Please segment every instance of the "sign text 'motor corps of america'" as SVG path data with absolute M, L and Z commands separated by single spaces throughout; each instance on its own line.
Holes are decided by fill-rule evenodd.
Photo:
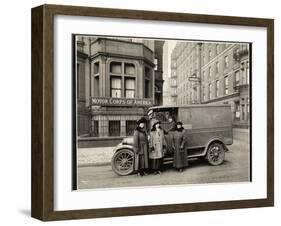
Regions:
M 151 99 L 134 99 L 116 98 L 97 97 L 92 97 L 92 102 L 91 100 L 92 105 L 111 106 L 152 106 L 153 104 L 153 100 Z

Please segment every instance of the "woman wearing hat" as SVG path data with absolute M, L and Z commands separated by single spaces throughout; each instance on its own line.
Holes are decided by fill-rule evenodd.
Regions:
M 168 118 L 169 127 L 168 132 L 173 131 L 176 129 L 176 122 L 175 117 L 170 115 Z
M 184 129 L 182 125 L 182 122 L 177 122 L 176 125 L 175 132 L 174 130 L 172 142 L 174 150 L 174 154 L 173 167 L 177 169 L 180 172 L 182 172 L 184 168 L 188 166 L 187 155 L 187 153 L 185 147 L 185 142 L 183 134 L 184 134 Z
M 146 174 L 146 170 L 147 170 L 149 166 L 148 159 L 148 150 L 149 146 L 148 141 L 148 136 L 146 131 L 145 128 L 146 119 L 143 117 L 137 121 L 137 126 L 134 132 L 133 139 L 133 146 L 135 147 L 136 151 L 136 153 L 138 156 L 139 161 L 138 162 L 139 175 L 143 176 L 144 175 Z
M 160 125 L 162 123 L 159 121 L 155 121 L 152 126 L 151 132 L 150 135 L 150 149 L 149 153 L 150 167 L 153 171 L 156 174 L 160 174 L 161 172 L 162 161 L 165 153 L 166 146 L 166 142 L 163 129 L 162 129 Z

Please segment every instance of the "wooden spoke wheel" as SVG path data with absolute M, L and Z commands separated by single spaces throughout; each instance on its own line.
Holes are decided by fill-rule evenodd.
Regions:
M 128 149 L 123 149 L 115 153 L 112 159 L 112 163 L 111 161 L 113 171 L 117 174 L 123 176 L 131 174 L 134 170 L 134 153 L 132 150 Z
M 222 144 L 218 142 L 214 142 L 216 143 L 211 144 L 208 149 L 207 154 L 207 159 L 209 163 L 209 164 L 214 165 L 214 166 L 219 165 L 223 163 L 225 158 L 225 151 Z

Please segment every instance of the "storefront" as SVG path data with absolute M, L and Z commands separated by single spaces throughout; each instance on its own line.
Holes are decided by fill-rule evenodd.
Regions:
M 92 97 L 92 107 L 91 111 L 92 119 L 91 124 L 92 128 L 91 129 L 92 133 L 91 136 L 96 137 L 120 137 L 129 136 L 133 135 L 133 132 L 136 127 L 136 121 L 141 117 L 145 115 L 148 108 L 153 106 L 153 100 L 145 98 L 146 99 L 138 99 L 112 98 Z

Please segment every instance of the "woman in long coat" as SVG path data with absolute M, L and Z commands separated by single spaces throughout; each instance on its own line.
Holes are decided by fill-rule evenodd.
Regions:
M 149 145 L 148 140 L 148 136 L 144 126 L 146 122 L 146 120 L 143 116 L 141 119 L 137 121 L 137 126 L 134 132 L 133 139 L 133 145 L 136 150 L 136 154 L 138 155 L 138 163 L 139 175 L 144 176 L 142 175 L 146 175 L 146 172 L 149 167 L 148 156 L 148 151 Z
M 173 167 L 177 169 L 180 172 L 182 172 L 184 168 L 188 166 L 187 155 L 186 147 L 185 146 L 185 142 L 183 134 L 184 134 L 184 129 L 182 126 L 182 122 L 178 122 L 177 121 L 175 130 L 173 134 L 173 138 L 172 141 L 174 150 L 174 154 Z
M 164 132 L 160 125 L 161 123 L 160 121 L 156 121 L 153 125 L 151 130 L 150 137 L 150 147 L 149 156 L 150 164 L 150 168 L 155 174 L 159 174 L 161 173 L 161 169 L 163 158 L 165 153 L 166 147 L 167 146 L 165 137 Z
M 174 151 L 172 147 L 174 146 L 172 144 L 173 134 L 176 128 L 176 121 L 175 119 L 171 114 L 168 118 L 168 128 L 165 132 L 165 134 L 169 134 L 167 136 L 167 152 L 172 153 Z

